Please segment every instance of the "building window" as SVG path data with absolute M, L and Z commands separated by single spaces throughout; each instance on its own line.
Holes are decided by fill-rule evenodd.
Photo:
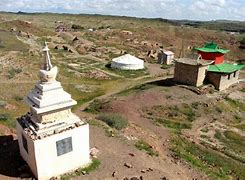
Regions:
M 23 146 L 27 153 L 28 153 L 28 145 L 27 140 L 23 134 L 22 135 L 22 140 Z
M 236 77 L 236 70 L 233 75 L 233 77 Z
M 228 80 L 230 80 L 230 75 L 232 74 L 228 74 Z
M 71 152 L 73 150 L 72 145 L 72 137 L 68 137 L 68 138 L 63 139 L 56 142 L 57 156 L 60 156 L 67 153 Z

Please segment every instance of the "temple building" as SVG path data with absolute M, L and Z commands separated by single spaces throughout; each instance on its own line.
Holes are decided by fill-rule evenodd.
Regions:
M 213 42 L 209 43 L 206 43 L 204 47 L 199 48 L 195 48 L 198 52 L 202 57 L 202 59 L 207 60 L 214 60 L 214 64 L 222 64 L 224 61 L 224 54 L 228 53 L 229 51 L 230 50 L 224 49 L 219 48 L 217 44 Z
M 176 59 L 175 62 L 174 77 L 174 81 L 179 83 L 193 86 L 198 87 L 202 85 L 203 85 L 204 81 L 205 80 L 208 68 L 209 65 L 213 63 L 213 61 L 209 61 L 203 60 L 202 59 L 200 55 L 197 59 L 189 58 L 184 58 Z
M 22 158 L 26 161 L 35 177 L 40 180 L 45 179 L 49 179 L 77 169 L 86 166 L 91 162 L 89 152 L 89 125 L 71 112 L 71 107 L 75 105 L 76 101 L 71 98 L 71 95 L 64 91 L 60 82 L 56 81 L 56 77 L 58 72 L 58 68 L 52 66 L 50 58 L 48 46 L 46 44 L 43 50 L 44 54 L 44 59 L 43 66 L 39 73 L 40 75 L 40 81 L 36 84 L 34 88 L 27 96 L 25 100 L 30 109 L 28 113 L 17 119 L 17 126 L 16 124 L 20 153 Z
M 214 85 L 217 90 L 223 90 L 239 82 L 239 74 L 240 70 L 244 67 L 243 65 L 231 64 L 227 63 L 223 63 L 223 64 L 214 65 L 210 65 L 208 68 L 207 78 L 210 83 Z

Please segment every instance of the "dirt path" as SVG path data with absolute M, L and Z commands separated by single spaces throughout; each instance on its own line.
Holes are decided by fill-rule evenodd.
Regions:
M 125 177 L 142 176 L 146 179 L 159 179 L 165 177 L 169 179 L 191 179 L 195 178 L 200 179 L 207 179 L 207 177 L 201 173 L 191 168 L 183 162 L 174 160 L 169 151 L 169 145 L 171 137 L 170 131 L 162 126 L 155 125 L 151 120 L 144 118 L 141 112 L 145 108 L 168 103 L 168 100 L 161 94 L 163 93 L 153 90 L 147 90 L 147 91 L 127 96 L 115 97 L 112 101 L 109 109 L 104 109 L 103 112 L 113 112 L 121 114 L 127 118 L 129 122 L 129 126 L 123 130 L 121 135 L 115 138 L 106 136 L 104 130 L 91 126 L 91 145 L 97 147 L 100 151 L 99 158 L 102 163 L 101 167 L 96 171 L 85 177 L 85 179 L 107 179 L 113 179 L 111 175 L 114 171 L 118 173 L 115 179 L 122 179 Z M 133 145 L 136 139 L 140 140 L 142 139 L 151 145 L 155 150 L 159 152 L 159 157 L 152 157 L 148 155 L 143 151 L 140 151 Z M 124 162 L 132 164 L 134 168 L 130 169 L 123 166 Z M 154 172 L 142 173 L 141 171 L 148 168 L 152 168 Z M 129 156 L 128 153 L 134 153 L 134 157 Z M 109 94 L 99 97 L 104 99 Z
M 144 80 L 143 79 L 147 77 L 142 76 L 144 77 L 133 79 L 132 79 L 129 81 L 125 82 L 119 86 L 117 86 L 114 90 L 106 92 L 106 94 L 99 96 L 95 99 L 104 99 L 120 92 L 124 90 L 126 90 L 134 87 L 138 85 L 149 83 L 160 80 L 169 79 L 167 78 L 172 78 L 172 76 L 160 77 Z M 87 102 L 81 105 L 75 112 L 78 116 L 80 116 L 84 113 L 82 112 L 92 101 L 93 103 L 94 99 L 92 100 Z

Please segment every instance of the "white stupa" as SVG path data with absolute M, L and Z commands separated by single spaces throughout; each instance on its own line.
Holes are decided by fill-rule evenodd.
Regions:
M 129 54 L 127 54 L 122 56 L 121 56 L 113 59 L 111 63 L 111 68 L 115 68 L 123 70 L 137 70 L 144 69 L 144 61 Z
M 28 164 L 35 177 L 39 179 L 49 179 L 87 165 L 90 163 L 89 149 L 89 128 L 88 124 L 82 121 L 75 115 L 71 111 L 71 107 L 76 104 L 76 101 L 71 98 L 71 95 L 64 91 L 60 83 L 56 79 L 58 70 L 57 67 L 52 67 L 50 59 L 47 43 L 43 50 L 44 54 L 44 61 L 42 69 L 40 71 L 40 81 L 36 84 L 34 88 L 28 95 L 26 99 L 26 103 L 30 108 L 30 112 L 17 119 L 17 131 L 20 153 L 23 158 Z

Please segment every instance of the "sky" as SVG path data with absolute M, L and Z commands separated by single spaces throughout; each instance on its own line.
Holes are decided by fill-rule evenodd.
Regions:
M 236 20 L 245 21 L 245 0 L 0 0 L 0 11 L 5 11 L 16 12 L 20 11 L 27 12 L 43 12 L 85 14 L 98 14 L 113 15 L 128 16 L 139 17 L 154 18 L 177 19 L 202 20 L 214 20 L 221 19 Z

